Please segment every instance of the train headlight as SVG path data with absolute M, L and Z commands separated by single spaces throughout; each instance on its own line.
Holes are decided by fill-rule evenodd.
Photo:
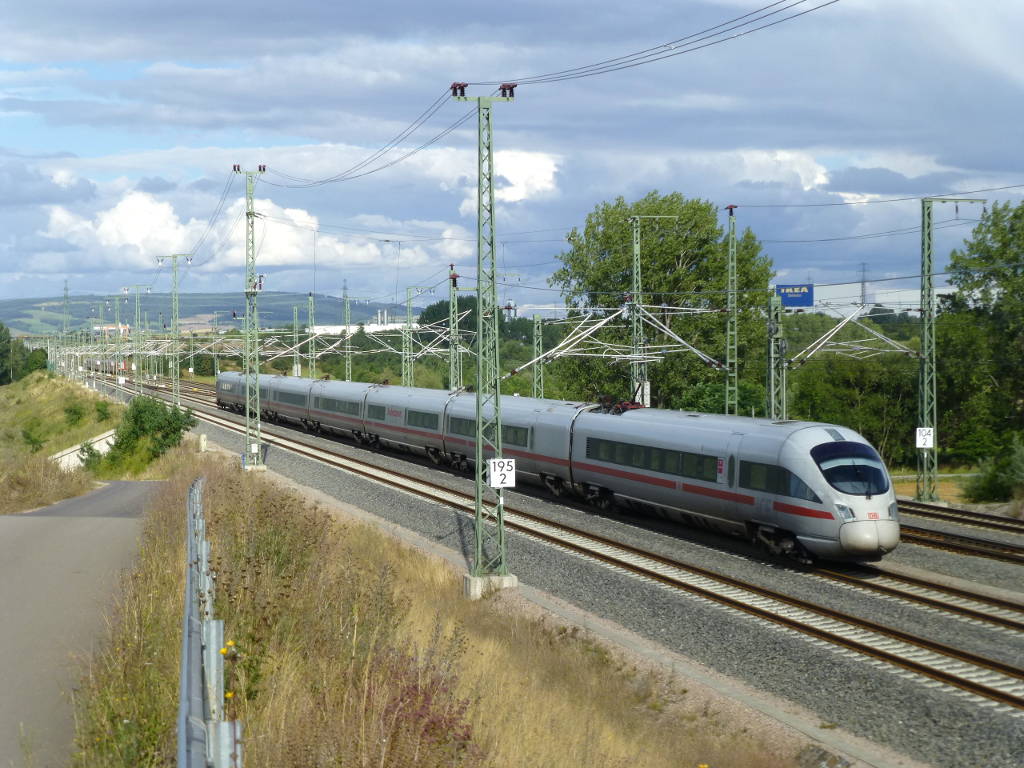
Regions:
M 889 506 L 888 510 L 890 519 L 896 520 L 898 517 L 898 504 L 894 500 Z
M 855 519 L 855 514 L 851 507 L 840 503 L 836 503 L 836 509 L 843 521 L 849 521 Z

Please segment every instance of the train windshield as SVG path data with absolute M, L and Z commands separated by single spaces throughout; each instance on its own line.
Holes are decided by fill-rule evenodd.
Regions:
M 881 458 L 868 444 L 843 441 L 837 441 L 819 445 L 811 449 L 811 454 L 826 480 L 834 488 L 845 494 L 870 496 L 887 492 L 889 488 L 889 480 Z

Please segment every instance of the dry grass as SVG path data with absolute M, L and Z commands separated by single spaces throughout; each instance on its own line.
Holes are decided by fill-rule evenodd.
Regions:
M 965 502 L 962 485 L 963 480 L 955 477 L 939 477 L 936 482 L 936 488 L 939 498 L 946 502 L 957 503 Z M 917 491 L 916 486 L 916 478 L 893 478 L 893 486 L 896 494 L 901 496 L 914 497 Z
M 82 470 L 66 471 L 43 455 L 9 451 L 0 461 L 0 487 L 5 491 L 0 496 L 0 515 L 22 512 L 85 493 L 95 487 L 92 478 Z
M 71 764 L 77 768 L 169 766 L 175 762 L 175 734 L 184 578 L 184 502 L 191 479 L 199 474 L 199 462 L 184 447 L 168 453 L 159 463 L 172 468 L 165 493 L 154 494 L 147 510 L 138 558 L 134 569 L 122 577 L 120 591 L 104 642 L 87 664 L 76 698 L 76 750 Z
M 81 471 L 66 472 L 47 460 L 46 456 L 80 442 L 115 426 L 123 410 L 123 406 L 105 403 L 100 397 L 58 377 L 50 378 L 43 372 L 36 372 L 14 384 L 0 387 L 0 487 L 5 491 L 0 497 L 0 514 L 9 514 L 51 504 L 57 501 L 84 493 L 95 486 L 88 474 Z M 101 421 L 99 411 L 105 409 L 108 415 Z M 98 410 L 95 403 L 104 403 Z
M 227 712 L 245 723 L 246 766 L 439 766 L 656 766 L 767 768 L 795 765 L 795 755 L 776 756 L 700 705 L 690 705 L 681 684 L 638 669 L 583 633 L 555 627 L 515 611 L 499 596 L 471 604 L 461 597 L 461 580 L 447 565 L 407 547 L 363 523 L 339 522 L 293 493 L 208 456 L 203 459 L 209 536 L 218 573 L 218 614 L 225 619 Z M 164 465 L 177 461 L 168 490 L 150 511 L 138 569 L 128 580 L 107 649 L 94 661 L 80 706 L 78 766 L 163 765 L 172 760 L 182 549 L 181 530 L 187 485 L 199 471 L 196 460 L 177 451 Z
M 0 388 L 0 462 L 8 451 L 33 448 L 25 435 L 25 430 L 40 441 L 36 452 L 49 455 L 79 443 L 116 426 L 124 410 L 124 405 L 109 402 L 95 393 L 60 377 L 49 377 L 45 372 L 37 371 L 17 382 Z M 106 419 L 100 419 L 96 403 L 103 403 L 109 415 Z M 74 415 L 77 411 L 80 415 L 76 420 Z

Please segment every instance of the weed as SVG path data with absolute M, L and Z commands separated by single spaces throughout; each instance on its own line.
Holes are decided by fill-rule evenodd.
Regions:
M 84 406 L 76 400 L 72 400 L 64 405 L 63 411 L 65 416 L 65 421 L 69 427 L 77 426 L 82 420 L 85 414 Z
M 1015 496 L 1020 497 L 1024 496 L 1024 442 L 1020 434 L 1014 434 L 1007 450 L 1001 454 L 985 460 L 980 465 L 978 474 L 967 478 L 964 484 L 964 495 L 970 502 L 999 502 L 1008 501 Z
M 31 452 L 36 453 L 43 447 L 45 441 L 39 433 L 40 428 L 37 421 L 34 420 L 21 429 L 21 435 L 24 442 L 29 448 Z

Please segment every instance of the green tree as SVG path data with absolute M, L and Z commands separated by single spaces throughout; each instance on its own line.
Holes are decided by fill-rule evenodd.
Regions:
M 957 287 L 961 304 L 952 308 L 968 322 L 975 322 L 985 329 L 990 360 L 988 367 L 991 385 L 991 396 L 988 400 L 991 409 L 990 422 L 1000 424 L 1000 439 L 1004 442 L 1010 432 L 1020 432 L 1024 427 L 1024 330 L 1024 202 L 1015 205 L 1008 202 L 994 204 L 982 217 L 963 247 L 952 252 L 948 269 L 950 282 Z M 955 365 L 970 364 L 956 360 Z
M 588 216 L 582 231 L 574 228 L 568 237 L 570 248 L 558 256 L 562 264 L 549 281 L 562 289 L 571 312 L 620 306 L 632 287 L 632 238 L 629 216 L 677 216 L 677 220 L 655 219 L 642 222 L 641 253 L 645 304 L 664 307 L 662 314 L 674 333 L 715 359 L 724 361 L 726 320 L 727 248 L 715 206 L 707 201 L 686 198 L 678 193 L 663 195 L 653 192 L 631 204 L 622 198 L 598 204 Z M 740 375 L 742 380 L 740 410 L 747 413 L 751 407 L 763 411 L 766 328 L 763 309 L 767 302 L 772 266 L 753 233 L 747 228 L 737 240 Z M 720 412 L 724 406 L 725 373 L 708 367 L 692 353 L 678 352 L 649 367 L 653 400 L 658 406 Z M 629 364 L 610 365 L 594 358 L 573 357 L 550 367 L 554 383 L 567 396 L 589 399 L 605 393 L 625 398 L 629 396 Z M 628 343 L 629 331 L 623 323 L 601 338 Z M 709 310 L 701 314 L 674 314 L 673 306 Z M 647 337 L 653 344 L 669 340 L 648 329 Z
M 14 338 L 9 328 L 0 323 L 0 385 L 8 384 L 21 378 L 33 369 L 28 368 L 27 363 L 30 354 L 22 342 L 18 339 Z M 45 351 L 40 350 L 42 354 L 43 367 L 45 367 Z

